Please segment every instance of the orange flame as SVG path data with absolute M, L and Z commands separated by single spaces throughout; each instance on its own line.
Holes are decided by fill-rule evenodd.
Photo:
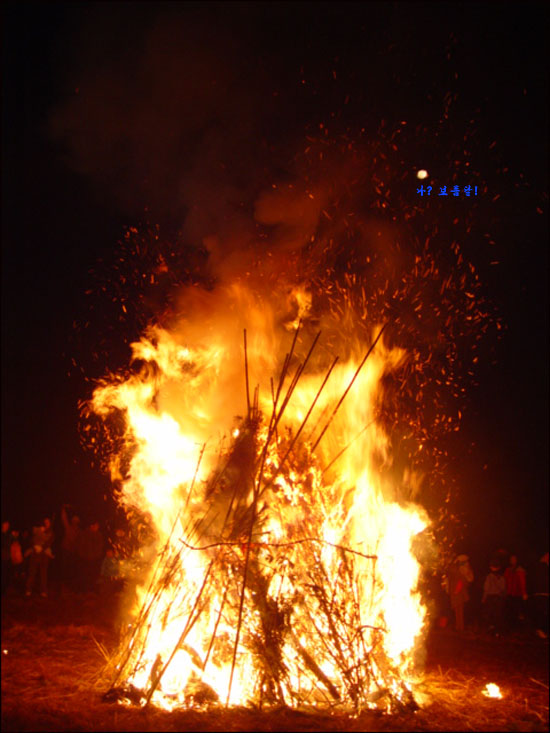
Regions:
M 234 704 L 274 697 L 289 704 L 347 701 L 358 707 L 375 704 L 387 692 L 399 699 L 410 686 L 413 650 L 420 639 L 426 613 L 416 589 L 420 569 L 411 551 L 411 540 L 428 525 L 422 508 L 399 502 L 399 487 L 390 482 L 391 447 L 379 418 L 383 376 L 399 367 L 407 357 L 402 350 L 378 344 L 357 374 L 371 339 L 354 313 L 345 312 L 341 320 L 323 313 L 320 340 L 293 390 L 292 380 L 311 344 L 309 323 L 304 324 L 279 389 L 275 380 L 289 344 L 289 334 L 312 310 L 312 298 L 306 287 L 293 292 L 289 308 L 288 293 L 274 292 L 268 302 L 240 283 L 207 294 L 194 288 L 185 303 L 186 313 L 170 330 L 152 326 L 139 342 L 132 344 L 133 360 L 142 365 L 131 377 L 104 382 L 93 394 L 92 409 L 106 419 L 113 411 L 123 417 L 125 449 L 111 457 L 111 476 L 121 484 L 120 502 L 150 517 L 157 538 L 147 550 L 150 561 L 138 594 L 139 615 L 118 671 L 126 681 L 149 693 L 152 701 L 167 708 L 218 698 Z M 247 329 L 247 350 L 254 419 L 239 418 L 246 403 L 242 345 L 243 328 Z M 276 429 L 270 423 L 278 393 L 290 396 Z M 238 618 L 243 622 L 239 645 L 235 645 Z M 338 409 L 334 410 L 351 382 L 351 388 Z M 341 359 L 329 370 L 334 353 Z

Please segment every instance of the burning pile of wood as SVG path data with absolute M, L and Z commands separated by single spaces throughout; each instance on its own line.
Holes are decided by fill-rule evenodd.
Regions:
M 338 359 L 333 361 L 301 423 L 294 430 L 283 424 L 285 411 L 319 339 L 318 334 L 303 361 L 295 366 L 297 330 L 277 383 L 271 380 L 271 415 L 260 409 L 257 389 L 250 396 L 246 331 L 244 337 L 247 413 L 233 433 L 231 444 L 219 448 L 218 465 L 205 483 L 196 480 L 204 447 L 192 483 L 186 487 L 171 533 L 158 555 L 138 612 L 113 661 L 116 672 L 106 699 L 126 699 L 139 704 L 156 703 L 169 707 L 247 702 L 256 706 L 339 707 L 356 711 L 375 707 L 386 710 L 415 706 L 413 696 L 395 659 L 386 650 L 387 623 L 375 602 L 383 590 L 377 567 L 377 552 L 364 553 L 326 535 L 326 516 L 342 503 L 330 496 L 332 485 L 323 478 L 330 465 L 320 466 L 315 451 L 379 339 L 380 331 L 335 405 L 322 412 L 312 430 L 309 420 Z M 196 498 L 201 502 L 202 514 L 187 511 Z M 349 447 L 344 445 L 331 464 Z M 162 645 L 156 641 L 165 633 Z

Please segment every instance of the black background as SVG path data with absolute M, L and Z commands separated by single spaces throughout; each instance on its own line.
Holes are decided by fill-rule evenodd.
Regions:
M 174 13 L 216 27 L 239 42 L 272 85 L 255 91 L 259 107 L 277 89 L 278 101 L 263 121 L 265 135 L 299 136 L 305 125 L 323 118 L 350 96 L 346 112 L 352 125 L 365 118 L 434 126 L 440 117 L 445 93 L 451 88 L 459 95 L 451 113 L 455 135 L 474 116 L 480 150 L 487 150 L 487 158 L 478 157 L 477 166 L 484 169 L 489 190 L 476 215 L 490 219 L 499 267 L 489 267 L 490 256 L 477 241 L 464 244 L 481 274 L 487 293 L 508 325 L 505 334 L 494 346 L 496 358 L 480 368 L 477 388 L 471 390 L 460 436 L 473 450 L 459 450 L 450 464 L 461 488 L 456 500 L 467 521 L 463 546 L 484 564 L 488 552 L 499 545 L 535 555 L 548 548 L 547 141 L 547 59 L 543 4 L 292 3 L 78 4 L 8 4 L 3 5 L 2 241 L 2 515 L 22 526 L 58 509 L 62 501 L 72 502 L 86 518 L 107 513 L 108 482 L 79 446 L 77 402 L 91 394 L 91 384 L 70 364 L 73 357 L 92 379 L 121 366 L 129 354 L 124 343 L 138 335 L 125 333 L 109 364 L 93 359 L 94 341 L 106 325 L 96 310 L 86 336 L 75 343 L 73 323 L 90 320 L 89 304 L 83 296 L 99 258 L 110 259 L 125 225 L 133 225 L 151 202 L 152 219 L 170 224 L 170 213 L 149 200 L 147 189 L 132 201 L 122 200 L 95 179 L 76 170 L 62 141 L 51 136 L 51 112 L 73 93 L 79 77 L 117 46 L 131 58 L 147 30 L 163 13 Z M 432 159 L 428 138 L 418 141 L 418 150 L 409 150 L 411 165 L 445 172 L 446 161 Z M 498 175 L 488 147 L 494 140 L 507 175 Z M 336 84 L 331 69 L 339 70 Z

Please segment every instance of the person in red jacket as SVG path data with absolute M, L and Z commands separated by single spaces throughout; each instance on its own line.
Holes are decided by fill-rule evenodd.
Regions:
M 526 584 L 526 574 L 524 569 L 520 566 L 516 555 L 510 555 L 509 564 L 505 571 L 506 589 L 507 594 L 506 599 L 508 622 L 511 628 L 517 628 L 520 623 L 525 619 L 524 607 L 527 599 Z
M 449 571 L 449 591 L 451 606 L 455 614 L 455 626 L 457 632 L 464 632 L 464 608 L 469 599 L 469 594 L 468 589 L 474 579 L 474 575 L 467 555 L 461 554 L 455 560 Z

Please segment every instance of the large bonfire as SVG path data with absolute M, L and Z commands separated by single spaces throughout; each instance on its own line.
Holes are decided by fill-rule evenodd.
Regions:
M 161 252 L 158 230 L 150 235 L 128 230 L 119 261 L 147 263 L 147 274 L 136 271 L 134 301 L 116 295 L 125 311 L 146 304 L 142 283 L 173 277 L 170 307 L 151 318 L 141 340 L 132 344 L 132 368 L 101 381 L 86 408 L 107 428 L 95 443 L 105 453 L 120 504 L 148 530 L 141 533 L 141 570 L 132 617 L 113 664 L 110 697 L 169 707 L 212 704 L 394 710 L 401 705 L 413 705 L 413 664 L 425 624 L 416 551 L 430 530 L 427 513 L 412 501 L 421 492 L 439 526 L 449 506 L 445 438 L 458 429 L 466 380 L 478 359 L 476 343 L 491 323 L 475 269 L 448 233 L 417 237 L 411 223 L 419 214 L 419 207 L 396 195 L 393 209 L 382 182 L 392 177 L 385 155 L 357 153 L 347 139 L 338 147 L 308 145 L 298 184 L 276 184 L 256 197 L 252 222 L 241 206 L 226 206 L 216 218 L 201 198 L 190 210 L 184 242 L 202 241 L 197 249 L 169 246 Z M 362 201 L 369 177 L 375 182 L 371 203 Z
M 419 567 L 412 551 L 412 539 L 428 526 L 424 510 L 405 501 L 384 467 L 391 463 L 391 443 L 380 419 L 384 399 L 383 378 L 402 367 L 408 355 L 385 342 L 386 323 L 372 323 L 356 310 L 344 290 L 337 308 L 327 308 L 325 296 L 308 288 L 284 285 L 279 277 L 261 290 L 242 280 L 215 289 L 189 288 L 178 317 L 169 327 L 151 326 L 141 340 L 133 345 L 134 372 L 104 381 L 95 391 L 91 406 L 100 417 L 118 419 L 119 447 L 109 458 L 121 503 L 145 516 L 150 527 L 146 573 L 139 586 L 134 616 L 114 663 L 111 694 L 168 708 L 216 703 L 362 709 L 375 706 L 387 710 L 414 703 L 411 689 L 413 652 L 422 635 L 425 611 L 417 590 Z

